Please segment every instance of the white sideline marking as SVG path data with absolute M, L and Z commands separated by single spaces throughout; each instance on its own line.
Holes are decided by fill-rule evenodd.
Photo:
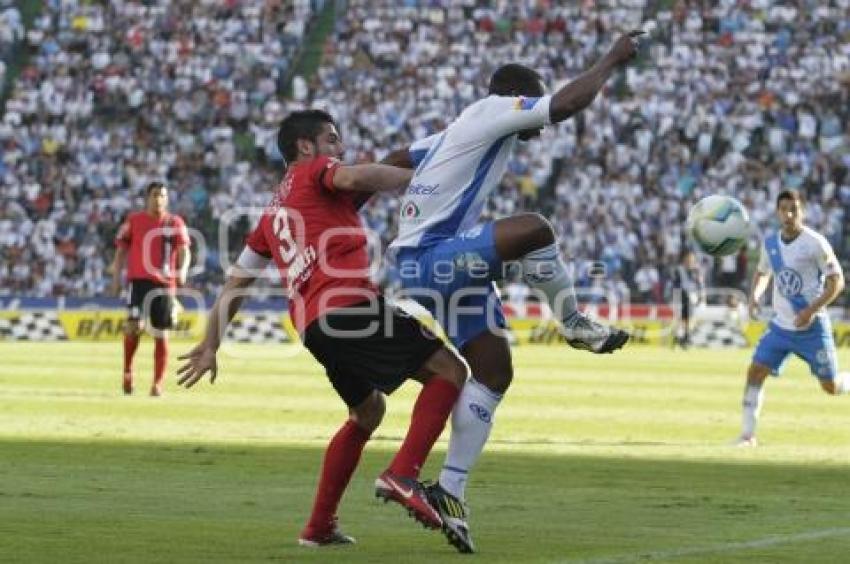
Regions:
M 790 543 L 822 539 L 837 536 L 850 535 L 850 528 L 832 528 L 789 535 L 777 535 L 751 541 L 718 544 L 698 547 L 634 553 L 632 554 L 581 560 L 567 560 L 559 562 L 574 564 L 616 564 L 641 561 L 702 555 L 710 555 L 743 550 L 765 548 Z

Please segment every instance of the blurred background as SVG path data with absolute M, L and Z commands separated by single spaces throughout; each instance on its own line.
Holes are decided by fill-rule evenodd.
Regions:
M 487 219 L 527 210 L 543 211 L 551 220 L 582 287 L 599 289 L 623 303 L 661 304 L 670 299 L 671 276 L 688 244 L 683 227 L 689 205 L 714 192 L 734 195 L 746 205 L 757 227 L 749 246 L 732 258 L 698 257 L 709 287 L 745 288 L 758 256 L 758 234 L 773 225 L 774 196 L 783 188 L 800 188 L 808 198 L 808 224 L 828 238 L 848 270 L 850 255 L 850 0 L 721 0 L 620 0 L 575 2 L 447 0 L 365 1 L 298 0 L 0 1 L 0 295 L 10 299 L 91 299 L 105 295 L 115 232 L 125 212 L 141 207 L 144 187 L 151 179 L 167 181 L 172 209 L 203 234 L 208 250 L 188 285 L 211 296 L 222 282 L 218 216 L 238 206 L 264 206 L 281 177 L 283 162 L 276 146 L 276 125 L 291 110 L 314 107 L 328 108 L 340 122 L 350 161 L 371 161 L 446 126 L 464 107 L 484 95 L 491 70 L 512 60 L 538 68 L 552 90 L 593 64 L 621 31 L 641 27 L 652 34 L 652 45 L 636 64 L 616 77 L 588 110 L 520 148 L 486 211 Z M 364 220 L 387 244 L 395 234 L 398 199 L 374 198 L 363 210 Z M 249 219 L 227 230 L 231 253 L 239 250 Z M 392 286 L 392 270 L 381 273 L 382 284 Z M 850 309 L 846 292 L 839 304 Z

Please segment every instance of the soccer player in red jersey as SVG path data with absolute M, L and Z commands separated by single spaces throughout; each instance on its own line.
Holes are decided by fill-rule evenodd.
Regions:
M 223 289 L 211 311 L 205 339 L 189 353 L 179 358 L 188 360 L 179 370 L 180 384 L 191 387 L 209 370 L 213 382 L 217 373 L 216 356 L 225 327 L 239 309 L 243 292 L 272 260 L 289 292 L 291 317 L 307 349 L 324 367 L 333 387 L 349 408 L 349 417 L 327 446 L 312 514 L 298 541 L 300 545 L 314 547 L 355 542 L 338 529 L 336 513 L 341 497 L 357 465 L 366 442 L 382 420 L 385 409 L 384 395 L 392 392 L 409 377 L 424 384 L 414 407 L 408 432 L 390 466 L 376 479 L 376 495 L 402 504 L 417 520 L 434 529 L 443 525 L 440 516 L 429 503 L 418 477 L 421 467 L 444 427 L 468 373 L 462 361 L 424 326 L 385 300 L 368 277 L 367 238 L 356 210 L 372 192 L 398 189 L 410 181 L 411 171 L 380 164 L 345 166 L 335 159 L 343 155 L 343 145 L 332 116 L 318 109 L 291 113 L 282 123 L 277 143 L 290 166 L 235 265 L 230 269 Z
M 149 320 L 152 327 L 159 330 L 155 337 L 154 364 L 154 376 L 150 396 L 161 396 L 163 389 L 163 379 L 167 363 L 168 347 L 166 331 L 172 326 L 172 313 L 175 286 L 185 284 L 190 262 L 189 237 L 182 217 L 168 212 L 168 189 L 162 182 L 151 182 L 146 189 L 146 210 L 129 214 L 119 229 L 115 242 L 117 247 L 111 270 L 113 275 L 112 288 L 113 295 L 119 295 L 121 274 L 126 261 L 129 288 L 127 297 L 128 319 L 125 326 L 124 349 L 123 392 L 129 395 L 133 390 L 133 361 L 145 320 Z

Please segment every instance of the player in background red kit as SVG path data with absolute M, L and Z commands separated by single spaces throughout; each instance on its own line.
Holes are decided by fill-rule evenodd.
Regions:
M 126 261 L 127 269 L 128 293 L 127 297 L 128 319 L 125 326 L 124 347 L 123 392 L 129 395 L 133 390 L 133 360 L 146 317 L 159 333 L 155 336 L 154 363 L 154 376 L 150 396 L 161 396 L 163 389 L 163 379 L 167 363 L 168 349 L 166 330 L 172 326 L 172 312 L 175 286 L 185 284 L 190 263 L 189 237 L 183 219 L 179 216 L 168 212 L 168 189 L 162 182 L 151 182 L 146 189 L 146 210 L 129 214 L 119 229 L 115 242 L 117 248 L 113 262 L 110 268 L 113 275 L 112 294 L 119 295 L 121 274 Z M 146 297 L 153 292 L 153 296 L 146 305 Z
M 364 446 L 381 421 L 385 410 L 384 394 L 390 394 L 409 377 L 424 384 L 414 406 L 408 433 L 389 467 L 376 479 L 376 495 L 402 504 L 414 518 L 433 529 L 443 525 L 440 516 L 429 503 L 418 474 L 433 445 L 441 433 L 468 373 L 463 362 L 426 328 L 399 309 L 386 303 L 368 276 L 367 238 L 356 209 L 373 192 L 399 189 L 410 181 L 411 171 L 379 164 L 344 166 L 336 159 L 343 155 L 343 145 L 332 117 L 319 109 L 292 113 L 282 122 L 277 143 L 290 166 L 235 265 L 230 269 L 224 288 L 211 310 L 205 340 L 181 358 L 189 361 L 179 369 L 180 383 L 190 388 L 209 370 L 213 382 L 217 376 L 216 353 L 227 324 L 238 310 L 243 292 L 272 260 L 289 292 L 291 317 L 307 349 L 325 367 L 328 378 L 349 409 L 349 417 L 327 446 L 312 514 L 298 541 L 303 546 L 314 547 L 351 543 L 355 540 L 339 531 L 336 514 L 341 497 L 359 461 Z

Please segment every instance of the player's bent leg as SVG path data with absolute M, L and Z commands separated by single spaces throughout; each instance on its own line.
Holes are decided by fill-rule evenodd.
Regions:
M 412 411 L 410 426 L 401 447 L 387 469 L 375 481 L 376 497 L 389 501 L 394 501 L 405 507 L 413 518 L 429 528 L 438 528 L 444 525 L 440 515 L 430 503 L 423 486 L 418 480 L 420 471 L 434 444 L 442 432 L 466 378 L 467 370 L 462 361 L 448 347 L 441 347 L 428 358 L 414 378 L 424 384 Z
M 836 385 L 835 381 L 831 380 L 827 380 L 821 379 L 819 382 L 821 387 L 824 392 L 830 395 L 839 395 L 838 388 Z
M 764 393 L 763 384 L 771 372 L 771 368 L 754 360 L 748 368 L 747 377 L 742 403 L 742 431 L 735 444 L 742 447 L 750 447 L 757 446 L 756 429 L 764 399 Z
M 307 524 L 299 537 L 299 545 L 312 548 L 335 545 L 353 544 L 356 540 L 340 531 L 336 513 L 343 494 L 358 464 L 364 448 L 372 433 L 382 420 L 385 410 L 384 395 L 374 389 L 364 400 L 349 408 L 349 417 L 328 444 L 321 471 L 313 508 Z
M 494 221 L 494 244 L 499 257 L 504 261 L 510 261 L 519 260 L 527 254 L 555 243 L 555 235 L 551 224 L 541 214 L 533 213 L 525 213 Z
M 461 552 L 467 553 L 475 551 L 468 521 L 469 512 L 465 500 L 465 489 L 470 470 L 481 455 L 493 425 L 493 415 L 502 397 L 512 382 L 513 374 L 510 346 L 505 337 L 486 330 L 465 343 L 461 350 L 469 365 L 472 376 L 466 381 L 452 414 L 452 428 L 446 460 L 437 482 L 427 488 L 429 498 L 443 520 L 443 531 L 450 543 Z
M 558 250 L 554 232 L 548 221 L 539 214 L 522 214 L 494 222 L 493 235 L 496 252 L 503 261 L 519 261 L 524 282 L 545 297 L 556 318 L 560 320 L 564 334 L 569 344 L 575 348 L 596 353 L 610 353 L 622 347 L 629 340 L 629 334 L 619 329 L 609 327 L 592 320 L 578 311 L 573 281 Z
M 841 395 L 850 394 L 850 373 L 837 373 L 834 379 L 819 379 L 820 385 L 824 392 L 828 394 L 837 396 Z
M 130 395 L 133 391 L 133 359 L 138 347 L 142 325 L 139 319 L 127 319 L 124 328 L 124 336 L 123 345 L 124 359 L 122 379 L 122 388 L 125 395 Z
M 386 410 L 386 403 L 384 394 L 374 389 L 371 394 L 359 404 L 353 407 L 349 408 L 350 419 L 369 434 L 373 433 L 378 427 L 382 421 Z

